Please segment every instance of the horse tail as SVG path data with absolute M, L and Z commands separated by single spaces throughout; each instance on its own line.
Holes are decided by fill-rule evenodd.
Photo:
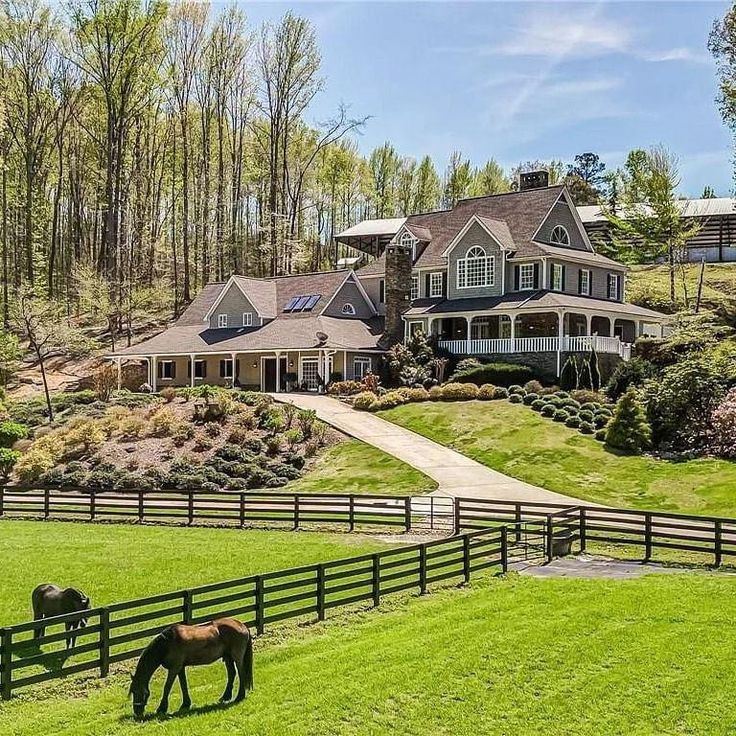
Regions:
M 33 615 L 34 621 L 43 617 L 42 601 L 43 601 L 43 586 L 37 586 L 32 593 L 32 603 Z
M 253 644 L 253 639 L 252 634 L 248 631 L 248 639 L 246 645 L 243 661 L 245 678 L 245 687 L 249 690 L 254 690 Z

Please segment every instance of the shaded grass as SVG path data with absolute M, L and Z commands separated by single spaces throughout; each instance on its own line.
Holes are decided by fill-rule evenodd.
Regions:
M 0 524 L 0 565 L 4 571 L 0 599 L 0 626 L 31 619 L 30 594 L 37 584 L 52 582 L 62 586 L 80 588 L 90 596 L 93 605 L 103 605 L 288 567 L 356 555 L 387 547 L 376 540 L 357 534 L 172 527 L 2 520 Z
M 372 446 L 358 440 L 350 439 L 333 446 L 318 458 L 307 474 L 301 478 L 288 484 L 283 490 L 290 492 L 415 495 L 434 490 L 437 486 L 436 482 L 416 469 Z
M 473 402 L 409 404 L 380 413 L 383 418 L 437 441 L 505 474 L 545 488 L 582 499 L 616 506 L 736 517 L 736 463 L 706 458 L 682 462 L 674 462 L 638 456 L 616 455 L 594 439 L 541 416 L 527 407 L 503 401 Z
M 189 714 L 137 723 L 130 720 L 126 674 L 117 674 L 105 685 L 68 680 L 53 693 L 29 694 L 0 706 L 0 732 L 20 735 L 41 733 L 90 734 L 360 734 L 414 736 L 421 734 L 608 734 L 730 734 L 736 730 L 736 714 L 731 705 L 736 695 L 732 653 L 736 644 L 736 590 L 729 578 L 691 574 L 652 576 L 626 581 L 521 578 L 517 576 L 479 580 L 466 589 L 446 590 L 421 598 L 397 597 L 383 603 L 379 611 L 338 615 L 323 624 L 304 628 L 286 627 L 256 641 L 255 691 L 241 704 L 225 708 L 214 706 L 224 683 L 224 667 L 190 668 L 190 683 L 195 709 Z M 154 679 L 152 701 L 154 708 L 160 693 L 162 673 Z M 171 706 L 178 707 L 179 695 L 175 688 Z

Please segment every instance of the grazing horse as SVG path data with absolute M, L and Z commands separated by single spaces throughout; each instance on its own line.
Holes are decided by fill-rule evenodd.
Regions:
M 246 689 L 253 690 L 253 642 L 251 633 L 246 625 L 232 618 L 224 618 L 198 625 L 175 624 L 166 628 L 150 642 L 141 655 L 132 678 L 129 694 L 133 699 L 133 711 L 136 719 L 142 719 L 150 694 L 149 683 L 155 671 L 161 666 L 168 671 L 161 701 L 157 710 L 157 714 L 165 714 L 168 709 L 168 699 L 174 681 L 178 676 L 182 694 L 182 709 L 188 709 L 191 705 L 186 677 L 186 667 L 192 665 L 207 665 L 221 658 L 227 667 L 227 685 L 219 702 L 226 702 L 231 700 L 236 668 L 239 676 L 239 688 L 234 702 L 244 700 Z
M 85 611 L 91 609 L 90 600 L 83 592 L 73 588 L 61 588 L 52 584 L 43 584 L 36 587 L 32 593 L 32 604 L 34 621 L 70 613 Z M 65 622 L 65 628 L 67 632 L 84 627 L 87 623 L 86 617 L 80 617 L 78 620 Z M 34 639 L 41 638 L 45 632 L 45 625 L 40 625 L 34 632 Z M 66 640 L 67 648 L 73 647 L 76 640 L 76 633 Z

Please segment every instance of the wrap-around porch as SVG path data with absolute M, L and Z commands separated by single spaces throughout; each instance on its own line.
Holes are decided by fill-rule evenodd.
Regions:
M 436 338 L 440 347 L 452 353 L 466 355 L 543 352 L 571 352 L 595 350 L 599 352 L 617 354 L 626 360 L 630 357 L 631 345 L 639 335 L 661 335 L 662 324 L 615 314 L 606 315 L 561 311 L 490 315 L 476 314 L 454 315 L 450 317 L 430 317 L 426 328 L 430 336 Z

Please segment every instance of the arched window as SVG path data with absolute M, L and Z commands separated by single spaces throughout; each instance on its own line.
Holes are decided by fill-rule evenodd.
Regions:
M 550 242 L 553 244 L 566 246 L 570 244 L 570 240 L 568 232 L 562 225 L 556 225 L 553 229 L 550 238 Z
M 417 239 L 406 229 L 402 234 L 399 240 L 399 245 L 406 247 L 410 247 L 412 255 L 412 263 L 416 258 L 416 245 Z
M 357 313 L 352 303 L 345 303 L 342 307 L 341 312 L 345 315 L 349 315 L 353 316 Z
M 457 261 L 457 289 L 493 286 L 495 282 L 495 257 L 487 255 L 483 247 L 475 246 L 468 250 L 465 257 Z

